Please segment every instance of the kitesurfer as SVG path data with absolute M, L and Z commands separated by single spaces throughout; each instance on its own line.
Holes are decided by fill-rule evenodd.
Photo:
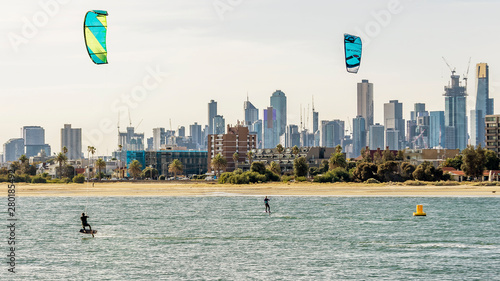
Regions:
M 264 200 L 265 206 L 265 210 L 266 214 L 267 212 L 271 213 L 270 208 L 269 201 L 270 199 L 266 196 Z

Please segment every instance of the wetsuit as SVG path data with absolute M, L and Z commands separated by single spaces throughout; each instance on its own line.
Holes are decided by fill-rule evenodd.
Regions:
M 269 210 L 269 214 L 271 212 L 270 210 L 270 206 L 268 202 L 269 202 L 270 198 L 269 200 L 267 197 L 264 199 L 266 211 L 267 213 Z
M 83 228 L 85 231 L 85 227 L 87 226 L 91 229 L 89 230 L 92 230 L 90 225 L 88 224 L 87 220 L 88 216 L 82 215 L 81 218 Z

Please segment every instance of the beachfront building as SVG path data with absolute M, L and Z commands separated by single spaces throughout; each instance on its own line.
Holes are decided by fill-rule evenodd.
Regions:
M 240 125 L 232 126 L 228 125 L 226 134 L 209 135 L 208 140 L 208 151 L 207 164 L 209 172 L 212 172 L 211 161 L 217 154 L 221 154 L 228 163 L 224 169 L 225 172 L 231 172 L 241 165 L 239 164 L 247 162 L 247 152 L 257 149 L 257 136 L 254 134 L 250 134 L 248 127 Z M 234 152 L 239 155 L 236 163 L 233 158 Z
M 157 169 L 160 175 L 171 175 L 168 171 L 170 165 L 176 158 L 183 164 L 184 168 L 182 174 L 186 175 L 203 174 L 207 173 L 207 162 L 206 160 L 208 155 L 207 151 L 189 150 L 170 150 L 150 151 L 146 151 L 127 151 L 127 168 L 132 161 L 137 160 L 141 163 L 143 169 L 146 167 L 151 167 Z
M 78 159 L 82 158 L 82 135 L 81 128 L 72 128 L 70 124 L 64 124 L 64 128 L 61 129 L 61 151 L 63 151 L 63 147 L 66 147 L 68 151 L 67 151 L 66 155 L 69 161 L 70 160 Z
M 500 115 L 486 115 L 485 118 L 485 124 L 486 134 L 485 139 L 486 143 L 485 148 L 494 152 L 500 157 Z
M 299 154 L 294 154 L 292 147 L 286 147 L 282 153 L 278 153 L 277 148 L 271 149 L 257 149 L 254 154 L 252 162 L 261 162 L 268 166 L 271 162 L 275 162 L 279 164 L 283 172 L 289 171 L 293 171 L 293 163 L 295 159 L 301 157 L 305 157 L 310 167 L 314 167 L 319 168 L 323 160 L 327 160 L 331 157 L 332 153 L 335 153 L 335 148 L 319 147 L 299 147 Z M 248 163 L 244 165 L 238 166 L 244 170 L 248 170 L 250 167 Z

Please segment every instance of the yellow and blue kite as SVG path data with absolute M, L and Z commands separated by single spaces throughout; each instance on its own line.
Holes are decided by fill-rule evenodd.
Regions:
M 107 27 L 107 20 L 108 12 L 101 10 L 93 10 L 87 12 L 85 16 L 84 23 L 84 34 L 85 42 L 89 56 L 95 64 L 108 64 L 107 55 L 106 39 Z

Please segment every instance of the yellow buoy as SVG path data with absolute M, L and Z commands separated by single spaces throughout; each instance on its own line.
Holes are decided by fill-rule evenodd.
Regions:
M 426 216 L 426 214 L 427 213 L 423 212 L 423 205 L 417 205 L 416 208 L 416 212 L 413 212 L 413 216 Z

